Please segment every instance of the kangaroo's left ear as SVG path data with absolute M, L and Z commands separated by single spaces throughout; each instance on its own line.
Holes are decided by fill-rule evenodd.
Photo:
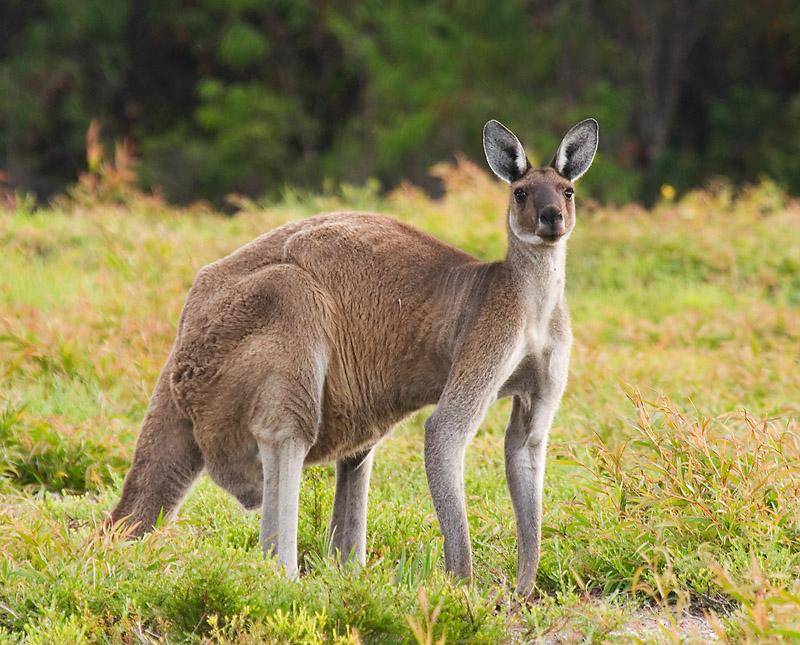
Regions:
M 550 165 L 561 175 L 570 181 L 576 180 L 588 170 L 594 158 L 598 145 L 598 122 L 591 117 L 573 126 L 565 135 Z

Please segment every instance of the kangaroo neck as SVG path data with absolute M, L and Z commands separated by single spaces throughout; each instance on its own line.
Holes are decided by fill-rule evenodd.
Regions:
M 504 261 L 511 276 L 515 283 L 523 305 L 531 322 L 548 320 L 555 306 L 562 301 L 564 296 L 566 268 L 566 240 L 562 239 L 554 244 L 533 244 L 522 242 L 510 231 L 507 255 Z

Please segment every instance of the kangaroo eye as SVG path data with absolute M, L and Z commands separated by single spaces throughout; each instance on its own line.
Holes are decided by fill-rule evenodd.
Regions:
M 527 194 L 525 190 L 522 189 L 518 189 L 514 191 L 514 196 L 517 203 L 521 203 L 525 201 Z
M 574 189 L 570 188 L 566 188 L 564 192 L 564 195 L 567 200 L 571 200 L 574 194 Z

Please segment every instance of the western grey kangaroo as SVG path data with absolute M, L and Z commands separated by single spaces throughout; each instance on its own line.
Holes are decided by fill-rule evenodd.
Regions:
M 186 301 L 174 346 L 156 385 L 119 502 L 109 521 L 125 520 L 135 536 L 150 530 L 160 514 L 173 514 L 201 469 L 248 508 L 262 507 L 260 542 L 266 552 L 274 551 L 289 576 L 296 576 L 298 501 L 303 465 L 336 460 L 336 485 L 329 540 L 335 553 L 365 562 L 367 494 L 375 444 L 403 417 L 428 404 L 437 406 L 425 423 L 424 460 L 430 490 L 443 535 L 446 569 L 466 579 L 473 569 L 462 478 L 465 450 L 493 400 L 512 395 L 513 405 L 505 440 L 506 477 L 518 525 L 518 592 L 526 596 L 533 590 L 540 551 L 543 476 L 548 433 L 566 384 L 572 335 L 564 293 L 567 240 L 575 225 L 574 182 L 590 168 L 598 143 L 598 122 L 588 118 L 568 130 L 548 167 L 533 169 L 517 136 L 494 119 L 484 126 L 484 149 L 490 168 L 511 187 L 507 212 L 508 250 L 504 260 L 486 264 L 403 223 L 376 214 L 330 213 L 283 225 L 200 270 Z

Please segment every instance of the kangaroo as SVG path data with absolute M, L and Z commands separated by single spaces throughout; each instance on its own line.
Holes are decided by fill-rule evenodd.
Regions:
M 507 213 L 508 251 L 503 261 L 486 263 L 409 226 L 378 214 L 330 213 L 283 225 L 200 270 L 187 297 L 174 346 L 156 384 L 119 502 L 109 518 L 112 525 L 123 520 L 135 537 L 151 529 L 161 514 L 172 516 L 202 468 L 246 508 L 261 508 L 260 544 L 266 553 L 273 552 L 291 578 L 297 575 L 298 500 L 303 465 L 336 460 L 336 485 L 328 538 L 335 556 L 365 564 L 367 495 L 375 445 L 404 417 L 427 404 L 437 405 L 425 423 L 424 458 L 429 487 L 443 536 L 446 569 L 464 580 L 472 576 L 472 558 L 464 494 L 463 469 L 465 450 L 493 400 L 511 395 L 513 404 L 505 436 L 506 476 L 518 528 L 518 593 L 527 596 L 533 591 L 540 553 L 543 478 L 548 434 L 566 384 L 572 335 L 564 293 L 566 244 L 576 222 L 573 184 L 592 164 L 598 141 L 598 122 L 588 118 L 568 130 L 548 167 L 533 169 L 516 135 L 494 119 L 485 124 L 482 140 L 490 169 L 511 187 Z

